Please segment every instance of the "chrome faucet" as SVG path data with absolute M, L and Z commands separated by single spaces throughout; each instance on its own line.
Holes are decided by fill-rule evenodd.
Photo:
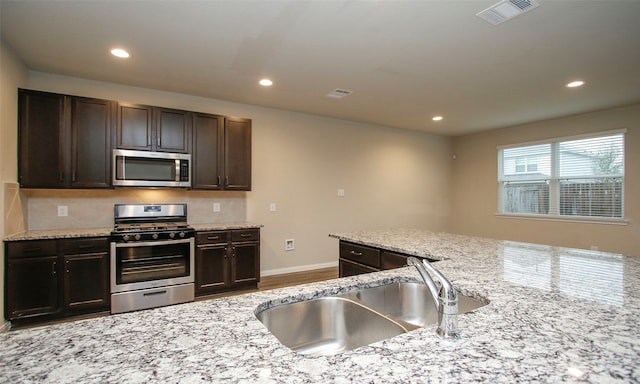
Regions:
M 446 338 L 459 337 L 457 322 L 458 308 L 458 303 L 457 292 L 449 280 L 436 269 L 425 259 L 421 260 L 415 257 L 407 257 L 407 265 L 416 267 L 422 278 L 429 289 L 433 300 L 438 312 L 438 323 L 437 334 Z M 427 271 L 427 270 L 433 274 L 440 284 L 440 289 L 438 289 L 437 284 Z

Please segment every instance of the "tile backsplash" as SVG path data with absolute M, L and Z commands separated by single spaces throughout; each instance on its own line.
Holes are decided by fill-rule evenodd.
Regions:
M 4 227 L 5 235 L 10 235 L 22 232 L 28 228 L 27 223 L 27 208 L 26 199 L 21 192 L 18 183 L 4 183 Z
M 121 204 L 187 203 L 188 222 L 192 224 L 238 222 L 246 221 L 246 192 L 191 191 L 178 189 L 153 189 L 124 188 L 111 190 L 22 190 L 28 203 L 26 216 L 29 230 L 51 229 L 94 228 L 113 227 L 114 205 Z M 58 206 L 67 206 L 68 216 L 58 216 Z M 213 212 L 213 203 L 220 203 L 220 212 Z

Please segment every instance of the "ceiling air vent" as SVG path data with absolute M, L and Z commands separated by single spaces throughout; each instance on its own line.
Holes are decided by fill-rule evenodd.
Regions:
M 334 98 L 338 99 L 343 98 L 353 93 L 354 92 L 349 90 L 337 88 L 332 91 L 326 95 L 327 97 Z
M 504 0 L 476 14 L 477 16 L 494 25 L 496 25 L 513 18 L 539 6 L 539 3 L 533 0 Z

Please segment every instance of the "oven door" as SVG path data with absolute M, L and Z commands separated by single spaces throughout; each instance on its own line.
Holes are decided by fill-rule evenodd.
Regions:
M 111 292 L 113 293 L 190 283 L 194 283 L 194 238 L 187 239 L 130 243 L 123 243 L 111 242 L 110 272 L 111 278 Z

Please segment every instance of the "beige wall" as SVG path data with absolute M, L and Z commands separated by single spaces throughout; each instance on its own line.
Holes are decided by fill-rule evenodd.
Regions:
M 457 156 L 453 169 L 453 206 L 452 229 L 458 233 L 588 249 L 594 246 L 604 251 L 617 252 L 640 257 L 640 150 L 640 105 L 591 113 L 458 137 L 454 139 L 454 152 Z M 626 128 L 625 213 L 628 225 L 623 226 L 617 225 L 525 220 L 496 217 L 497 207 L 497 146 L 618 129 Z
M 243 193 L 178 191 L 165 193 L 140 190 L 90 191 L 28 191 L 29 228 L 111 226 L 113 203 L 159 200 L 180 202 L 188 200 L 190 217 L 195 222 L 211 222 L 246 220 L 262 224 L 262 271 L 268 273 L 292 271 L 337 264 L 337 241 L 328 237 L 329 232 L 374 228 L 413 227 L 447 231 L 450 217 L 451 138 L 395 129 L 192 96 L 29 71 L 27 87 L 32 89 L 252 118 L 253 125 L 253 191 Z M 222 219 L 211 211 L 213 201 L 221 201 L 223 213 L 228 210 L 231 217 Z M 55 208 L 58 203 L 69 206 L 69 218 L 57 218 Z M 295 251 L 284 252 L 285 239 L 295 239 Z M 345 189 L 345 197 L 337 197 L 337 189 Z M 276 212 L 269 212 L 269 203 L 276 203 Z
M 17 176 L 17 88 L 26 83 L 26 70 L 22 64 L 2 42 L 0 46 L 0 182 L 0 228 L 0 237 L 23 229 L 24 225 L 20 195 L 16 185 Z M 0 286 L 4 287 L 4 247 L 0 247 Z M 0 324 L 0 330 L 6 323 L 4 317 L 4 293 L 0 297 L 0 306 L 3 320 Z

